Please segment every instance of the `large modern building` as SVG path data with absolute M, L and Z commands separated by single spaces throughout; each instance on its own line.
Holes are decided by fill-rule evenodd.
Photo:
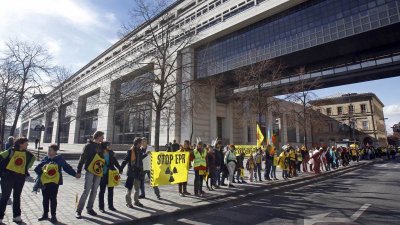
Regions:
M 98 103 L 97 99 L 108 100 L 112 91 L 129 92 L 131 86 L 136 84 L 135 77 L 148 73 L 151 69 L 150 62 L 143 50 L 153 51 L 147 44 L 135 38 L 147 34 L 162 27 L 166 20 L 162 15 L 169 13 L 168 21 L 173 21 L 176 35 L 173 40 L 176 44 L 185 33 L 179 33 L 180 28 L 195 24 L 190 30 L 196 37 L 176 54 L 182 54 L 176 64 L 193 64 L 192 70 L 176 71 L 177 76 L 204 79 L 215 77 L 223 77 L 226 82 L 224 88 L 217 91 L 212 85 L 202 92 L 202 104 L 193 116 L 182 116 L 185 109 L 182 105 L 176 104 L 169 115 L 174 122 L 172 126 L 161 126 L 160 146 L 173 138 L 180 142 L 191 137 L 199 137 L 208 142 L 218 136 L 228 143 L 240 144 L 255 143 L 254 125 L 251 114 L 246 123 L 238 123 L 235 117 L 237 106 L 225 96 L 234 96 L 237 83 L 229 82 L 230 77 L 234 71 L 264 60 L 273 59 L 284 64 L 288 72 L 281 80 L 263 85 L 265 89 L 297 84 L 298 80 L 308 80 L 319 79 L 324 87 L 396 76 L 400 73 L 400 0 L 187 0 L 178 0 L 149 22 L 140 26 L 94 59 L 78 71 L 63 85 L 66 96 L 75 94 L 76 103 L 66 104 L 60 117 L 53 111 L 47 112 L 32 110 L 22 119 L 21 134 L 30 137 L 40 137 L 44 143 L 55 142 L 58 123 L 62 126 L 60 136 L 62 142 L 68 144 L 83 144 L 96 129 L 104 131 L 107 139 L 118 144 L 130 144 L 135 136 L 147 136 L 153 144 L 154 138 L 154 112 L 149 104 L 143 104 L 127 107 L 122 98 L 104 104 Z M 263 122 L 271 128 L 278 118 L 281 124 L 287 124 L 285 113 L 281 115 L 263 115 Z M 142 64 L 142 68 L 130 68 L 128 58 L 137 58 Z M 290 72 L 301 66 L 305 68 L 305 72 L 300 75 Z M 45 131 L 36 131 L 32 128 L 39 123 L 45 126 Z M 368 120 L 368 129 L 378 125 L 375 120 Z M 182 98 L 191 98 L 190 93 L 183 93 Z M 292 136 L 298 141 L 302 139 L 298 133 Z M 373 133 L 372 138 L 379 140 L 379 133 Z M 289 141 L 282 136 L 281 142 Z M 293 126 L 295 131 L 299 130 L 298 126 Z M 361 126 L 366 125 L 359 121 Z
M 383 110 L 384 105 L 374 93 L 364 93 L 360 94 L 354 93 L 340 95 L 324 98 L 310 102 L 319 112 L 333 119 L 339 123 L 335 124 L 327 123 L 328 132 L 324 132 L 319 135 L 321 141 L 330 143 L 338 141 L 342 141 L 345 139 L 354 140 L 363 145 L 387 146 L 387 141 L 385 121 Z M 350 128 L 345 132 L 339 132 L 341 131 L 345 131 L 343 124 Z

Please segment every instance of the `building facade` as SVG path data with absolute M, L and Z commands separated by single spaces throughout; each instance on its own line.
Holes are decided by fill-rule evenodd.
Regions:
M 360 94 L 354 93 L 349 94 L 343 94 L 333 97 L 324 98 L 310 102 L 315 108 L 319 112 L 336 121 L 336 123 L 328 122 L 325 130 L 320 137 L 321 141 L 331 143 L 337 141 L 342 141 L 346 139 L 352 141 L 354 140 L 364 145 L 387 146 L 387 141 L 385 121 L 383 110 L 384 105 L 374 93 L 364 93 Z M 345 129 L 345 126 L 349 128 L 351 129 Z
M 303 75 L 290 75 L 277 82 L 283 85 L 303 79 L 313 79 L 318 77 L 345 80 L 348 75 L 361 71 L 369 71 L 400 62 L 400 56 L 387 52 L 400 34 L 394 33 L 389 40 L 381 29 L 390 29 L 398 33 L 400 1 L 396 0 L 247 0 L 178 0 L 161 13 L 170 13 L 176 32 L 173 42 L 179 42 L 181 35 L 178 29 L 196 23 L 190 30 L 196 37 L 190 44 L 179 50 L 177 64 L 193 64 L 192 70 L 176 71 L 176 76 L 200 79 L 223 75 L 228 75 L 232 71 L 267 59 L 284 58 L 290 67 L 309 64 L 311 69 Z M 21 134 L 29 138 L 40 137 L 42 142 L 55 142 L 57 128 L 61 126 L 60 135 L 63 143 L 72 145 L 84 144 L 94 131 L 103 130 L 107 139 L 117 144 L 131 144 L 135 136 L 147 136 L 154 143 L 154 111 L 149 103 L 128 104 L 121 95 L 110 101 L 110 93 L 128 93 L 136 90 L 135 87 L 140 86 L 135 78 L 139 76 L 145 76 L 151 62 L 141 52 L 149 47 L 146 43 L 135 41 L 135 37 L 148 34 L 149 27 L 159 29 L 165 21 L 158 16 L 149 23 L 139 27 L 98 56 L 78 71 L 64 84 L 65 96 L 73 96 L 71 102 L 64 105 L 60 114 L 53 111 L 41 111 L 46 105 L 32 110 L 22 119 Z M 184 106 L 175 105 L 170 114 L 173 125 L 161 126 L 160 146 L 175 138 L 178 142 L 195 137 L 200 137 L 209 144 L 216 136 L 222 138 L 226 143 L 241 144 L 254 144 L 255 131 L 253 123 L 238 123 L 236 118 L 237 106 L 231 101 L 219 101 L 214 86 L 210 87 L 201 93 L 202 101 L 193 116 L 183 116 Z M 273 116 L 271 113 L 263 116 L 265 127 L 283 126 L 281 142 L 302 143 L 299 125 L 290 123 L 290 129 L 284 129 L 288 123 L 286 116 Z M 372 139 L 381 140 L 379 122 L 376 118 L 374 107 L 366 101 L 367 112 L 374 112 L 370 119 L 360 120 L 359 126 L 371 131 Z M 373 46 L 381 45 L 385 48 L 372 49 L 369 40 L 370 32 L 378 32 L 376 37 L 382 35 L 379 43 L 375 41 Z M 131 68 L 127 59 L 136 57 L 144 68 Z M 339 51 L 337 47 L 344 40 L 354 48 L 344 48 Z M 358 53 L 360 61 L 341 56 L 349 54 L 353 56 Z M 45 127 L 44 131 L 32 130 L 39 123 Z M 191 92 L 183 92 L 181 98 L 192 98 Z M 309 53 L 299 58 L 295 55 Z M 365 38 L 366 42 L 359 42 L 360 38 Z M 48 94 L 51 98 L 55 91 Z M 51 100 L 45 104 L 52 105 Z M 361 76 L 370 79 L 371 76 Z

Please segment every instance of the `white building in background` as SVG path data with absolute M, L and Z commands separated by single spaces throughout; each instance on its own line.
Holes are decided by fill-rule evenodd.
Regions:
M 346 27 L 354 32 L 337 33 L 341 28 L 340 21 L 357 21 L 358 15 L 366 10 L 373 10 L 377 7 L 376 3 L 369 8 L 363 9 L 363 4 L 349 4 L 353 1 L 313 0 L 178 0 L 163 12 L 174 12 L 177 27 L 196 21 L 195 31 L 196 37 L 194 42 L 181 51 L 191 54 L 191 57 L 182 57 L 180 63 L 192 63 L 195 67 L 190 71 L 177 71 L 183 76 L 202 78 L 221 75 L 241 67 L 261 61 L 291 54 L 355 35 L 357 28 L 355 22 Z M 65 96 L 75 92 L 77 101 L 71 105 L 67 105 L 60 119 L 52 112 L 32 111 L 22 119 L 21 134 L 32 140 L 39 136 L 43 143 L 55 142 L 56 138 L 57 120 L 61 119 L 61 141 L 66 145 L 86 144 L 87 138 L 97 130 L 105 131 L 106 139 L 116 144 L 131 144 L 135 136 L 147 136 L 154 143 L 154 113 L 148 105 L 138 105 L 127 109 L 123 107 L 123 102 L 109 104 L 95 103 L 99 99 L 107 101 L 115 90 L 126 91 L 135 83 L 134 75 L 141 75 L 143 68 L 132 69 L 127 64 L 126 58 L 138 57 L 138 49 L 143 49 L 143 44 L 129 38 L 141 33 L 145 36 L 148 26 L 142 26 L 132 32 L 132 35 L 120 40 L 79 70 L 65 84 Z M 181 143 L 190 137 L 193 123 L 193 137 L 200 137 L 209 144 L 216 136 L 222 138 L 226 143 L 241 144 L 255 144 L 255 123 L 241 123 L 236 117 L 236 106 L 231 101 L 219 101 L 215 87 L 210 87 L 202 93 L 202 106 L 197 110 L 193 120 L 188 116 L 178 116 L 184 109 L 176 107 L 171 114 L 175 122 L 169 130 L 165 125 L 161 127 L 160 145 L 166 144 L 168 135 L 170 143 L 174 138 Z M 271 114 L 262 116 L 264 126 L 279 129 L 281 143 L 290 142 L 296 144 L 302 143 L 301 132 L 298 124 L 288 124 L 285 113 L 276 117 Z M 45 125 L 45 131 L 34 131 L 33 128 L 38 124 Z M 392 3 L 383 3 L 385 7 L 379 6 L 381 10 L 389 10 Z M 153 27 L 160 23 L 159 17 L 153 20 Z M 150 63 L 143 57 L 143 64 Z M 282 82 L 290 82 L 287 77 Z M 256 116 L 250 115 L 249 121 Z M 386 24 L 381 23 L 376 29 Z M 341 13 L 349 9 L 349 13 Z M 392 25 L 391 21 L 386 25 Z

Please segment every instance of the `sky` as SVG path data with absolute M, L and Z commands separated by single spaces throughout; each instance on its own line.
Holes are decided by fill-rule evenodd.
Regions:
M 46 47 L 52 55 L 54 65 L 64 66 L 74 72 L 78 70 L 119 40 L 118 32 L 121 28 L 121 25 L 129 20 L 128 11 L 134 4 L 132 0 L 11 0 L 0 0 L 0 51 L 4 51 L 4 43 L 10 39 L 39 43 Z M 392 78 L 316 90 L 315 92 L 318 97 L 332 96 L 338 93 L 359 93 L 374 92 L 384 104 L 384 112 L 388 133 L 392 132 L 390 128 L 394 124 L 400 122 L 400 77 Z

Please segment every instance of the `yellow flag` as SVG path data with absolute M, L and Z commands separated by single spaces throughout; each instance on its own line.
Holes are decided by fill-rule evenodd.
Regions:
M 260 148 L 264 139 L 264 137 L 262 133 L 258 123 L 257 124 L 257 129 L 256 133 L 257 141 L 257 148 Z

